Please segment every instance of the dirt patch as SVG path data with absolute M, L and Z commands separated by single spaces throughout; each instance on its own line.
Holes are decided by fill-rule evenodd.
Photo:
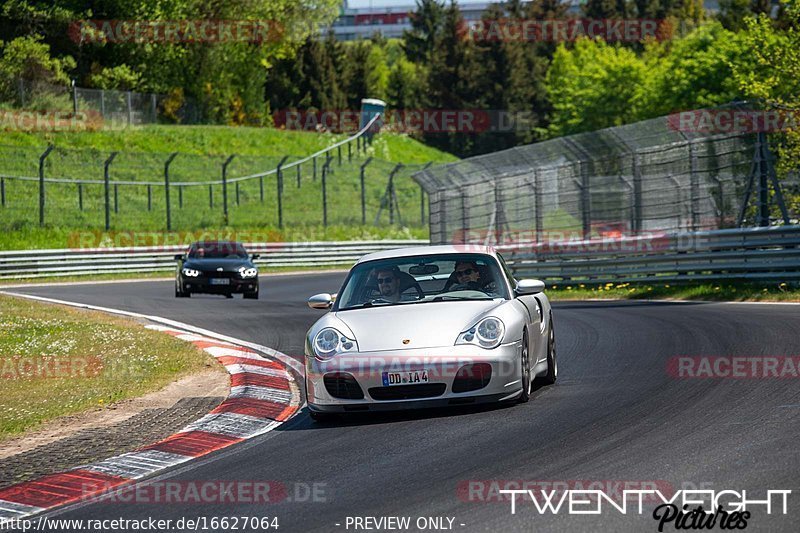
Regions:
M 85 462 L 100 460 L 167 437 L 185 425 L 205 415 L 225 398 L 229 391 L 229 376 L 221 366 L 178 379 L 160 390 L 134 399 L 124 400 L 103 408 L 58 418 L 20 436 L 7 439 L 0 443 L 0 485 L 10 484 L 41 475 L 80 465 Z

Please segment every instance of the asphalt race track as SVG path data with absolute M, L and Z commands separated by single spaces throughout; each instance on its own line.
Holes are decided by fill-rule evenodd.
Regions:
M 775 507 L 771 516 L 757 508 L 748 522 L 747 531 L 800 531 L 800 381 L 796 379 L 679 379 L 667 373 L 668 361 L 675 356 L 800 356 L 800 306 L 693 303 L 633 303 L 593 302 L 554 304 L 560 377 L 557 385 L 538 389 L 528 405 L 365 416 L 334 423 L 313 424 L 304 411 L 275 431 L 160 476 L 158 480 L 271 480 L 289 487 L 289 499 L 276 504 L 224 503 L 220 504 L 86 503 L 49 514 L 61 518 L 173 518 L 205 516 L 278 516 L 281 532 L 348 531 L 346 517 L 410 516 L 413 524 L 418 517 L 451 517 L 455 531 L 658 531 L 651 506 L 642 513 L 622 514 L 606 506 L 601 515 L 539 514 L 531 504 L 520 503 L 512 516 L 509 501 L 467 501 L 477 495 L 463 488 L 489 486 L 471 483 L 483 480 L 558 481 L 592 480 L 606 482 L 653 482 L 676 489 L 744 490 L 762 500 L 766 490 L 792 490 L 786 516 Z M 307 308 L 305 298 L 317 292 L 336 292 L 344 273 L 262 277 L 261 301 L 206 296 L 174 299 L 172 281 L 24 288 L 20 292 L 156 315 L 259 343 L 300 358 L 305 331 L 321 313 Z M 291 494 L 306 486 L 316 486 L 319 501 L 306 501 L 305 494 Z

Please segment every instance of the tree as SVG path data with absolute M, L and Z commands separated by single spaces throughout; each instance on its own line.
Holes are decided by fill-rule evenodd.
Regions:
M 18 92 L 17 81 L 24 80 L 27 84 L 30 91 L 36 93 L 46 89 L 46 85 L 59 85 L 68 86 L 70 82 L 68 72 L 75 67 L 75 60 L 68 56 L 61 58 L 53 57 L 50 50 L 50 46 L 42 42 L 41 37 L 19 37 L 7 43 L 0 41 L 0 100 L 7 101 L 17 100 Z

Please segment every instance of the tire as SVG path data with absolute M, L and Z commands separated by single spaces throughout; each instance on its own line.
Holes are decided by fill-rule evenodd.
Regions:
M 252 292 L 246 292 L 243 294 L 243 298 L 246 299 L 253 299 L 257 300 L 259 298 L 259 294 L 257 290 Z
M 176 284 L 175 291 L 175 297 L 178 298 L 189 298 L 191 295 L 191 293 L 187 291 L 180 291 L 177 285 Z
M 543 376 L 536 378 L 538 382 L 544 385 L 551 385 L 556 383 L 558 374 L 557 363 L 557 358 L 555 340 L 554 328 L 552 320 L 552 315 L 550 315 L 550 324 L 548 336 L 547 373 Z
M 531 382 L 531 373 L 529 355 L 529 346 L 527 329 L 523 333 L 521 356 L 521 383 L 522 391 L 518 399 L 518 403 L 526 403 L 530 400 Z
M 225 293 L 226 300 L 227 299 L 231 299 L 233 298 L 233 294 L 231 293 Z

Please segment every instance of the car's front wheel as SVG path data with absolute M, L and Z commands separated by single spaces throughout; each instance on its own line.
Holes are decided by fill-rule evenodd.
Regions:
M 554 384 L 557 380 L 558 371 L 557 364 L 556 349 L 554 328 L 551 314 L 550 319 L 550 324 L 548 336 L 547 373 L 543 376 L 536 379 L 544 385 L 549 385 Z
M 187 291 L 181 291 L 178 284 L 176 284 L 175 289 L 175 297 L 178 298 L 187 298 L 191 296 L 191 293 Z
M 531 378 L 531 373 L 529 357 L 528 334 L 526 329 L 523 334 L 521 353 L 521 383 L 522 391 L 518 399 L 519 403 L 525 403 L 530 400 Z
M 243 294 L 243 298 L 246 299 L 258 299 L 259 295 L 258 291 L 254 291 L 250 292 L 246 292 Z

